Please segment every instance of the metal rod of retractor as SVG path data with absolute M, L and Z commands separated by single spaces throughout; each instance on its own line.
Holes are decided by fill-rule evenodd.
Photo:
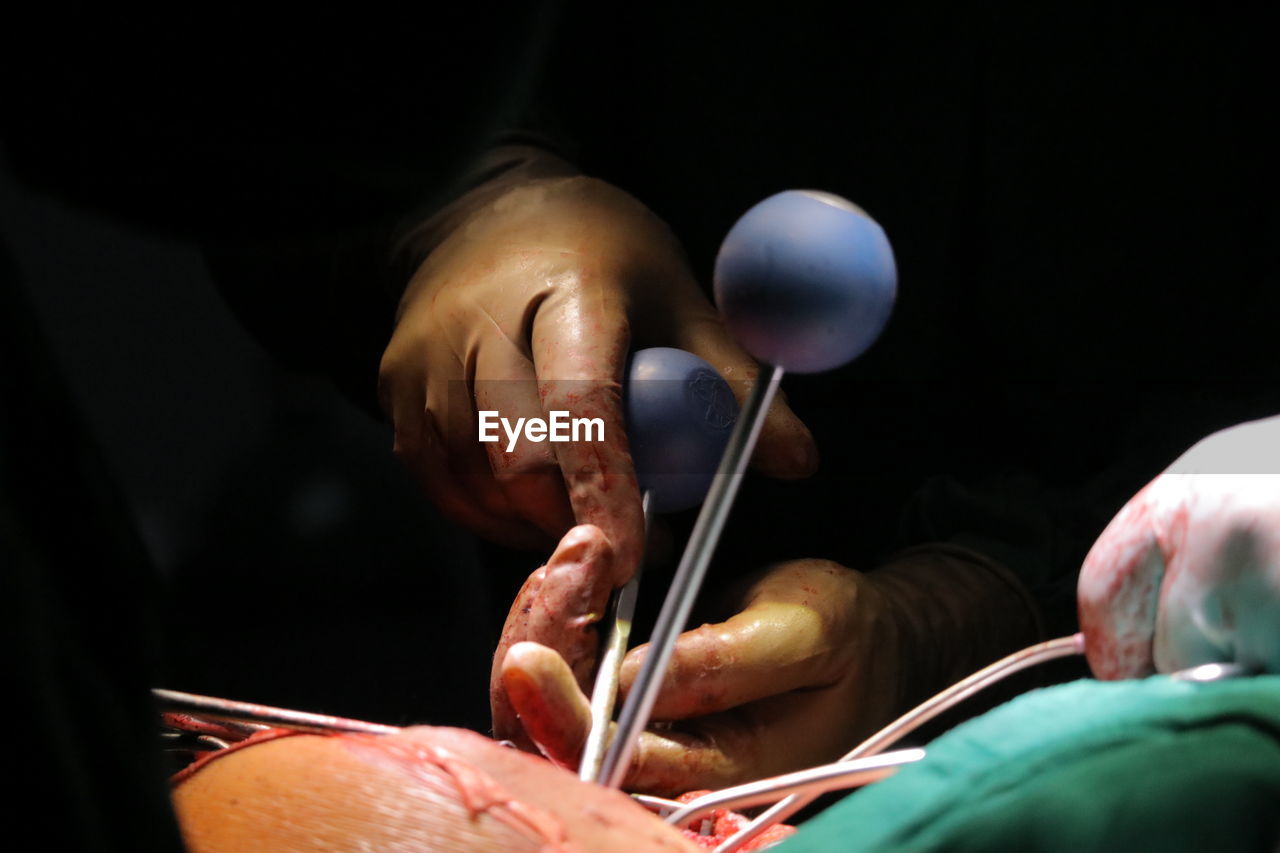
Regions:
M 878 753 L 958 703 L 987 687 L 1015 673 L 1047 661 L 1084 653 L 1084 636 L 1078 633 L 1030 646 L 1015 652 L 981 669 L 935 695 L 890 723 L 842 757 L 841 761 L 850 761 Z M 782 800 L 761 814 L 715 849 L 714 853 L 732 853 L 774 824 L 781 822 L 810 803 L 817 795 L 796 794 Z
M 600 782 L 609 729 L 615 707 L 622 663 L 628 647 L 644 560 L 643 555 L 630 581 L 615 593 L 611 610 L 610 630 L 605 644 L 590 700 L 591 725 L 579 769 L 579 777 L 585 782 Z M 652 520 L 652 492 L 646 490 L 642 497 L 646 548 Z
M 648 652 L 621 712 L 615 736 L 606 753 L 599 777 L 603 785 L 620 788 L 639 736 L 647 725 L 678 636 L 686 624 L 763 425 L 765 415 L 785 371 L 779 367 L 762 365 L 761 376 L 753 387 L 740 414 L 680 562 L 654 628 Z
M 326 734 L 337 732 L 351 732 L 384 735 L 401 731 L 399 727 L 379 724 L 346 718 L 298 711 L 251 703 L 156 688 L 151 692 L 163 710 L 181 712 L 211 719 L 253 723 L 311 733 Z

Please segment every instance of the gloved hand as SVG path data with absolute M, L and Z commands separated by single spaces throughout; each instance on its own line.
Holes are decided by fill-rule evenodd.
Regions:
M 675 238 L 658 218 L 629 195 L 601 181 L 578 176 L 534 178 L 491 194 L 456 223 L 425 258 L 404 294 L 395 331 L 382 359 L 380 399 L 395 428 L 395 448 L 442 511 L 486 537 L 526 547 L 544 547 L 577 522 L 599 525 L 617 549 L 615 586 L 630 578 L 640 552 L 643 529 L 639 496 L 621 417 L 621 382 L 630 349 L 666 344 L 700 355 L 720 371 L 738 395 L 745 395 L 758 367 L 729 337 L 717 313 L 699 290 Z M 505 435 L 497 443 L 478 442 L 476 410 L 496 410 L 506 419 L 545 417 L 552 409 L 604 420 L 604 442 L 532 442 L 521 438 L 509 453 Z M 774 477 L 804 477 L 816 467 L 816 452 L 809 432 L 781 401 L 771 408 L 755 458 L 756 468 Z
M 1280 418 L 1270 418 L 1219 431 L 1198 443 L 1127 503 L 1100 536 L 1084 562 L 1078 585 L 1079 614 L 1090 666 L 1100 679 L 1139 677 L 1214 662 L 1233 662 L 1280 673 Z
M 570 530 L 562 539 L 546 564 L 533 572 L 519 591 L 509 611 L 494 658 L 490 683 L 490 699 L 494 737 L 514 742 L 529 752 L 536 749 L 522 726 L 503 681 L 502 666 L 511 648 L 520 643 L 536 644 L 553 655 L 569 673 L 569 683 L 588 684 L 596 658 L 599 640 L 595 627 L 606 611 L 615 556 L 614 550 L 601 530 L 591 525 L 580 525 Z
M 1035 640 L 1036 621 L 1024 592 L 1005 573 L 966 553 L 947 549 L 909 551 L 884 569 L 866 575 L 825 560 L 798 560 L 773 567 L 749 582 L 739 594 L 730 596 L 727 620 L 690 631 L 680 636 L 653 715 L 658 722 L 643 734 L 624 783 L 625 788 L 673 795 L 696 788 L 716 788 L 835 759 L 916 702 L 998 656 Z M 530 739 L 552 760 L 571 768 L 578 764 L 590 724 L 587 677 L 579 655 L 572 669 L 559 650 L 537 642 L 517 642 L 503 649 L 495 663 L 495 682 Z M 638 672 L 648 647 L 642 645 L 626 656 L 620 689 L 624 696 Z

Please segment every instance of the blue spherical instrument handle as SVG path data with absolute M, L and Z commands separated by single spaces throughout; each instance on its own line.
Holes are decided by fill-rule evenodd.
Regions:
M 893 253 L 883 229 L 860 208 L 841 197 L 824 192 L 791 190 L 769 197 L 744 214 L 725 237 L 715 265 L 714 288 L 717 303 L 735 339 L 757 359 L 790 372 L 814 373 L 832 369 L 854 360 L 874 342 L 888 321 L 896 296 L 897 273 Z
M 673 512 L 698 505 L 706 494 L 737 417 L 739 407 L 727 383 L 706 361 L 688 352 L 674 348 L 660 347 L 641 350 L 631 355 L 625 392 L 625 411 L 628 439 L 641 490 L 650 492 L 650 508 L 657 512 Z

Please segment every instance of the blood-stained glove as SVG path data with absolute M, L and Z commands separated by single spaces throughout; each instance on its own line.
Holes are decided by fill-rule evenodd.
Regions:
M 1090 666 L 1099 679 L 1139 677 L 1214 662 L 1232 662 L 1280 673 L 1280 417 L 1224 429 L 1199 442 L 1128 502 L 1101 535 L 1084 562 L 1078 586 L 1079 613 Z
M 563 538 L 546 564 L 532 573 L 518 593 L 510 609 L 494 659 L 490 685 L 491 710 L 495 737 L 512 741 L 529 751 L 536 749 L 521 724 L 502 678 L 502 665 L 512 647 L 521 643 L 533 644 L 552 655 L 567 672 L 570 683 L 586 685 L 595 662 L 598 640 L 595 626 L 601 619 L 607 606 L 615 552 L 601 530 L 593 526 L 582 525 L 573 528 Z
M 740 396 L 748 392 L 758 366 L 730 339 L 717 312 L 699 290 L 681 249 L 665 224 L 631 196 L 601 181 L 547 168 L 532 178 L 481 187 L 461 214 L 456 210 L 420 238 L 430 248 L 402 298 L 396 329 L 382 359 L 379 388 L 383 407 L 395 426 L 395 448 L 442 511 L 486 537 L 525 547 L 546 547 L 577 521 L 603 529 L 617 551 L 615 586 L 629 578 L 640 554 L 643 526 L 640 501 L 622 419 L 621 384 L 629 350 L 649 346 L 673 346 L 695 353 L 717 368 Z M 754 462 L 766 474 L 786 478 L 805 476 L 816 467 L 816 452 L 809 432 L 781 401 L 770 412 Z M 504 433 L 496 443 L 478 441 L 479 410 L 496 411 L 514 425 L 519 418 L 547 420 L 553 410 L 603 421 L 603 441 L 550 442 L 519 438 L 510 450 Z
M 969 553 L 945 547 L 908 551 L 887 567 L 866 575 L 825 560 L 799 560 L 778 565 L 759 575 L 728 601 L 727 620 L 681 634 L 653 714 L 657 723 L 642 736 L 624 784 L 627 789 L 673 794 L 697 788 L 714 788 L 833 760 L 917 701 L 1004 653 L 1036 640 L 1037 620 L 1025 592 L 1009 574 Z M 566 662 L 562 649 L 576 649 L 572 641 L 556 647 L 553 641 L 506 643 L 495 661 L 493 686 L 505 712 L 501 737 L 520 727 L 551 760 L 574 768 L 579 761 L 591 720 L 585 692 L 589 670 L 577 653 Z M 622 692 L 631 687 L 647 649 L 644 645 L 628 654 L 622 673 Z M 525 621 L 526 602 L 513 609 L 508 626 Z

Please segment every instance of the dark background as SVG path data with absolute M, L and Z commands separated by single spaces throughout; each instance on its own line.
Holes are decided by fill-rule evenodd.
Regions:
M 72 398 L 171 596 L 165 610 L 167 661 L 159 686 L 398 723 L 421 721 L 482 726 L 487 714 L 488 612 L 483 606 L 487 584 L 471 539 L 437 517 L 390 453 L 390 429 L 356 408 L 323 379 L 292 371 L 267 354 L 230 315 L 193 243 L 166 240 L 17 188 L 9 176 L 3 187 L 0 223 Z M 76 571 L 103 572 L 113 568 L 88 562 Z
M 5 447 L 12 469 L 79 493 L 87 481 L 109 481 L 143 543 L 158 586 L 158 656 L 151 682 L 179 689 L 395 723 L 427 722 L 487 728 L 487 672 L 497 629 L 489 601 L 509 600 L 510 593 L 491 594 L 472 539 L 440 520 L 390 454 L 391 435 L 372 404 L 377 365 L 404 279 L 388 280 L 387 235 L 412 211 L 427 211 L 456 190 L 450 183 L 496 129 L 514 124 L 551 17 L 534 3 L 488 25 L 478 10 L 318 12 L 304 23 L 275 20 L 265 8 L 246 19 L 199 4 L 143 21 L 109 10 L 87 11 L 73 22 L 30 15 L 4 35 L 2 183 L 4 284 L 16 294 L 5 327 L 19 354 L 5 364 L 16 389 L 4 404 L 38 445 Z M 54 558 L 46 572 L 73 582 L 94 574 L 93 595 L 64 596 L 72 621 L 90 624 L 88 644 L 111 624 L 88 610 L 136 597 L 123 555 L 96 548 L 58 500 L 15 475 L 6 488 L 35 524 L 54 520 L 79 552 Z M 83 443 L 97 462 L 83 465 L 64 441 Z M 463 80 L 447 76 L 464 58 L 471 66 Z M 538 558 L 519 557 L 526 573 Z M 70 440 L 56 427 L 74 423 Z

